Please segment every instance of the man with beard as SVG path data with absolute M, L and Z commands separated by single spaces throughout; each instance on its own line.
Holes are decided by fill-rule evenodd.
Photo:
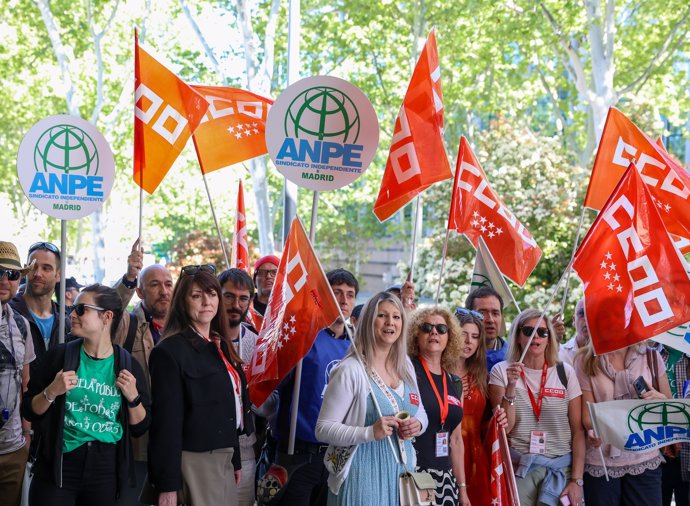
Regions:
M 228 343 L 233 345 L 243 361 L 243 367 L 246 373 L 255 349 L 257 335 L 244 324 L 250 307 L 250 303 L 254 292 L 254 286 L 252 280 L 247 273 L 240 269 L 232 268 L 222 272 L 218 277 L 221 286 L 223 306 L 229 325 Z M 242 465 L 242 474 L 238 489 L 238 505 L 243 506 L 250 506 L 254 504 L 254 484 L 256 461 L 254 446 L 257 440 L 255 432 L 249 435 L 241 434 L 239 440 Z
M 57 345 L 59 333 L 59 306 L 52 300 L 56 285 L 60 280 L 60 250 L 53 244 L 49 242 L 38 242 L 29 247 L 28 263 L 33 265 L 27 276 L 26 290 L 24 294 L 18 294 L 9 302 L 13 309 L 28 320 L 32 337 L 36 359 L 31 364 L 31 370 L 35 369 L 47 350 Z M 69 318 L 65 318 L 65 336 L 69 333 L 71 326 Z
M 253 280 L 256 287 L 256 294 L 253 299 L 253 310 L 263 318 L 268 302 L 277 274 L 280 262 L 279 258 L 273 255 L 268 255 L 261 258 L 255 263 Z
M 18 313 L 14 312 L 8 303 L 17 293 L 20 277 L 29 271 L 30 267 L 22 267 L 16 246 L 9 242 L 0 241 L 0 408 L 2 415 L 0 422 L 0 495 L 3 499 L 3 504 L 10 506 L 19 506 L 24 475 L 29 452 L 31 434 L 31 424 L 20 417 L 20 398 L 29 381 L 29 365 L 35 357 L 28 321 Z
M 172 277 L 166 268 L 158 263 L 148 266 L 141 271 L 137 278 L 136 292 L 140 300 L 131 313 L 123 315 L 117 330 L 114 343 L 126 348 L 143 369 L 150 390 L 150 376 L 148 364 L 151 351 L 160 338 L 168 310 L 170 306 L 173 284 Z M 131 439 L 135 463 L 135 471 L 139 485 L 147 471 L 147 457 L 148 433 L 140 437 Z M 138 504 L 138 494 L 140 487 L 135 488 L 125 487 L 118 503 L 123 505 Z M 138 264 L 141 258 L 134 247 L 128 260 L 130 264 L 134 262 Z M 124 277 L 116 286 L 116 289 L 123 289 L 119 285 L 125 281 Z

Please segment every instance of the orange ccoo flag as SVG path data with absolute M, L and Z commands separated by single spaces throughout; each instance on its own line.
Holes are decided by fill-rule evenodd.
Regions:
M 208 107 L 206 100 L 139 46 L 138 37 L 135 32 L 135 69 L 134 174 L 133 178 L 136 183 L 150 194 L 154 192 L 184 147 L 191 134 L 197 127 Z
M 192 86 L 192 88 L 201 94 L 210 103 L 209 108 L 193 136 L 194 142 L 202 172 L 205 174 L 267 153 L 265 138 L 265 125 L 268 111 L 274 100 L 237 88 L 205 86 Z
M 254 405 L 260 406 L 288 373 L 309 351 L 318 332 L 323 328 L 333 323 L 341 314 L 329 284 L 301 223 L 298 219 L 294 219 L 282 254 L 277 276 L 268 303 L 262 326 L 247 376 L 248 380 L 250 397 Z
M 607 353 L 656 336 L 690 321 L 690 279 L 687 272 L 690 268 L 673 243 L 662 220 L 662 212 L 655 204 L 648 186 L 631 163 L 627 170 L 576 252 L 572 266 L 584 283 L 585 317 L 595 354 Z
M 385 169 L 380 190 L 373 210 L 379 221 L 385 221 L 417 195 L 436 182 L 451 178 L 452 176 L 443 141 L 443 102 L 440 77 L 440 72 L 435 33 L 432 29 L 417 63 L 396 121 L 391 147 Z
M 610 108 L 600 142 L 585 200 L 585 206 L 597 210 L 602 208 L 631 162 L 635 161 L 635 166 L 649 190 L 665 225 L 677 245 L 685 253 L 690 245 L 690 175 L 661 147 L 652 140 L 621 112 L 614 108 Z
M 474 155 L 464 135 L 460 141 L 454 185 L 449 215 L 448 228 L 464 234 L 478 248 L 479 238 L 483 238 L 501 273 L 522 287 L 540 259 L 542 252 L 535 240 L 524 226 L 505 205 L 498 195 L 490 186 L 485 173 Z
M 236 214 L 236 218 L 234 240 L 234 245 L 232 255 L 231 266 L 244 270 L 248 273 L 250 268 L 249 263 L 249 258 L 247 237 L 246 222 L 243 187 L 242 180 L 239 181 Z

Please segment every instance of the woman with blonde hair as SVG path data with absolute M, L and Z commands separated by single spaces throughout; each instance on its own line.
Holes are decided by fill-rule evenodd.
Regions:
M 407 356 L 405 311 L 399 298 L 382 291 L 371 298 L 363 308 L 355 336 L 355 342 L 349 353 L 334 369 L 327 387 L 316 428 L 317 439 L 331 445 L 324 460 L 329 473 L 329 504 L 358 505 L 375 502 L 381 506 L 392 506 L 400 504 L 398 481 L 405 469 L 413 470 L 416 464 L 416 456 L 411 439 L 423 433 L 427 424 L 427 417 L 420 399 L 419 390 L 412 364 Z
M 664 460 L 658 450 L 630 453 L 621 451 L 610 445 L 602 445 L 601 440 L 595 437 L 589 412 L 586 408 L 583 413 L 583 423 L 587 433 L 587 446 L 584 478 L 586 502 L 588 506 L 604 505 L 609 506 L 629 505 L 640 506 L 662 505 L 662 472 L 660 467 Z M 575 359 L 575 369 L 582 388 L 583 403 L 640 398 L 647 400 L 664 400 L 672 396 L 664 363 L 659 353 L 643 344 L 634 345 L 602 355 L 596 356 L 591 343 L 581 349 Z M 633 384 L 641 376 L 647 389 L 639 396 Z M 602 450 L 608 472 L 609 480 L 605 479 L 600 450 Z
M 549 317 L 535 309 L 527 309 L 519 314 L 512 323 L 506 360 L 495 365 L 491 372 L 489 383 L 489 395 L 493 406 L 501 405 L 507 411 L 508 421 L 507 432 L 520 500 L 522 506 L 539 505 L 558 506 L 561 497 L 566 496 L 572 506 L 580 506 L 582 502 L 585 439 L 581 415 L 581 390 L 572 366 L 558 362 L 558 342 Z M 519 363 L 525 349 L 524 360 Z
M 462 388 L 458 377 L 449 373 L 460 354 L 460 327 L 450 311 L 440 306 L 434 306 L 417 310 L 410 315 L 408 346 L 408 351 L 414 366 L 421 396 L 429 421 L 429 429 L 415 440 L 414 445 L 417 455 L 418 468 L 429 473 L 437 484 L 433 505 L 469 505 L 461 424 L 463 418 L 462 397 Z

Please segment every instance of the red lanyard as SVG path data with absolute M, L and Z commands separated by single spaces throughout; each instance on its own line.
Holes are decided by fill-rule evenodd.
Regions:
M 440 407 L 441 427 L 443 427 L 447 418 L 449 407 L 447 383 L 447 376 L 444 370 L 442 368 L 443 401 L 434 381 L 432 377 L 429 369 L 424 359 L 420 355 L 419 359 L 425 371 Z
M 547 372 L 547 364 L 545 360 L 543 367 L 542 372 L 541 384 L 538 399 L 535 401 L 534 395 L 528 385 L 524 371 L 521 370 L 521 376 L 528 392 L 529 397 L 531 402 L 533 411 L 538 422 L 539 420 L 544 395 Z

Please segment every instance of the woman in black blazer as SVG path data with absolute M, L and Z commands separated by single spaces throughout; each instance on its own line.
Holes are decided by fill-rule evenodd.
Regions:
M 215 267 L 211 265 L 185 266 L 175 287 L 162 339 L 152 351 L 149 362 L 152 388 L 152 424 L 149 443 L 149 475 L 152 487 L 158 494 L 158 505 L 178 505 L 178 493 L 183 503 L 197 506 L 238 504 L 236 486 L 240 479 L 239 433 L 253 433 L 247 387 L 239 356 L 225 341 L 227 321 L 223 314 L 220 300 L 221 288 L 215 276 Z

